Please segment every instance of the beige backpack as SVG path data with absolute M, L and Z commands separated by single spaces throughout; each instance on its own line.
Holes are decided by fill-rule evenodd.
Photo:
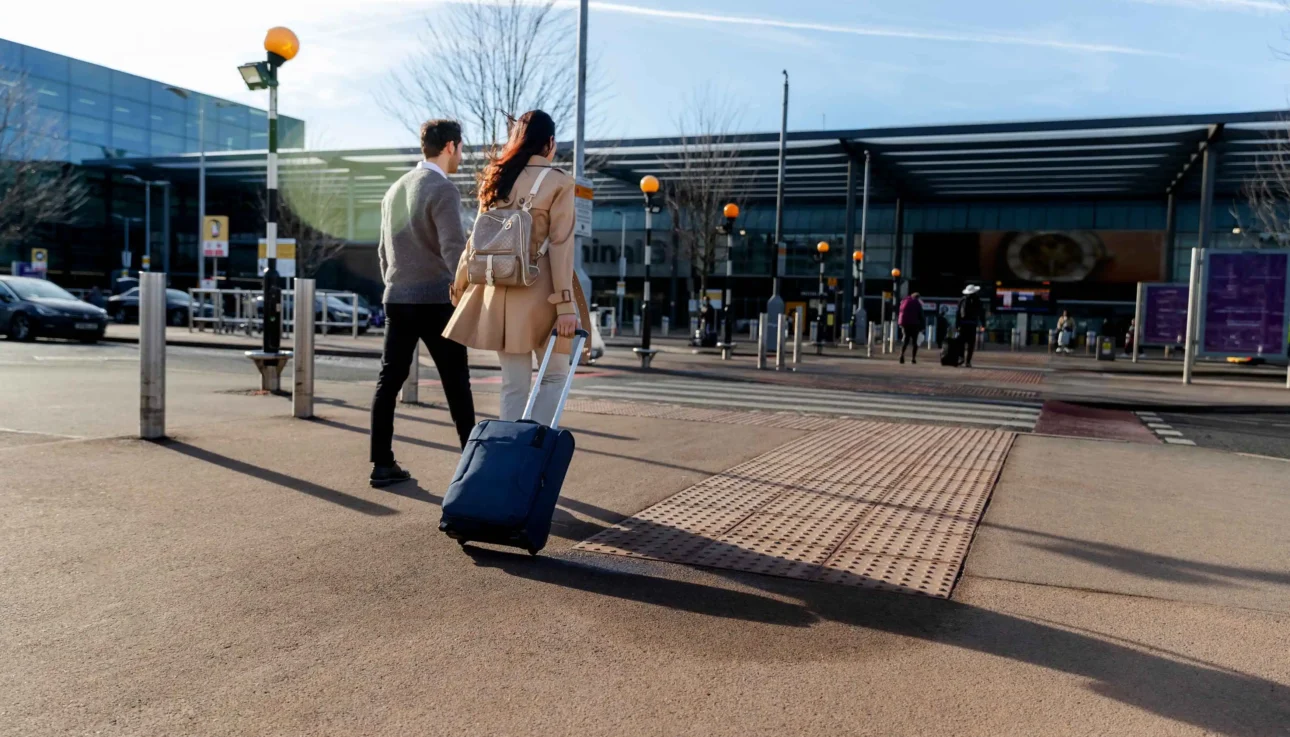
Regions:
M 482 211 L 477 216 L 468 248 L 467 263 L 468 283 L 492 286 L 530 286 L 536 281 L 539 271 L 536 261 L 548 250 L 549 241 L 544 241 L 535 257 L 531 252 L 532 216 L 529 212 L 542 183 L 551 170 L 545 167 L 535 180 L 527 197 L 521 201 L 521 209 L 497 209 Z

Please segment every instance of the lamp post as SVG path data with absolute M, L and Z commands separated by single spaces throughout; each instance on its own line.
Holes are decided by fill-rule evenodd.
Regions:
M 725 205 L 723 209 L 723 215 L 726 219 L 725 232 L 727 236 L 726 275 L 725 293 L 723 303 L 724 320 L 723 333 L 723 344 L 728 347 L 733 345 L 733 255 L 735 228 L 735 222 L 741 212 L 737 204 L 732 202 Z
M 897 336 L 899 317 L 898 309 L 899 301 L 900 282 L 902 273 L 899 268 L 893 268 L 890 273 L 893 283 L 891 292 L 892 296 L 891 300 L 893 319 L 893 327 L 890 332 L 890 336 L 888 340 L 889 352 L 894 351 L 894 344 Z
M 860 305 L 860 287 L 862 276 L 864 254 L 862 250 L 857 249 L 852 252 L 853 288 L 853 304 Z M 868 326 L 857 324 L 862 311 L 859 307 L 853 307 L 851 335 L 849 337 L 853 343 L 860 329 L 868 330 Z M 866 334 L 866 343 L 868 342 L 867 333 Z
M 266 270 L 263 276 L 264 303 L 263 322 L 263 353 L 278 354 L 281 342 L 281 289 L 277 268 L 277 221 L 278 207 L 277 184 L 277 133 L 278 67 L 295 57 L 299 50 L 299 41 L 295 34 L 285 27 L 275 27 L 268 30 L 264 42 L 268 60 L 241 65 L 238 69 L 250 90 L 268 89 L 269 93 L 268 122 L 268 145 L 266 173 Z
M 142 266 L 144 271 L 151 271 L 151 186 L 155 185 L 163 187 L 170 185 L 167 180 L 146 180 L 136 175 L 128 174 L 123 177 L 123 180 L 143 185 L 145 189 L 145 208 L 144 223 L 145 245 Z M 167 207 L 164 217 L 168 220 L 164 229 L 167 234 L 169 230 L 168 224 L 169 212 Z
M 131 221 L 141 222 L 141 218 L 129 217 L 118 214 L 113 214 L 112 217 L 123 221 L 124 227 L 124 240 L 122 254 L 122 267 L 126 272 L 127 277 L 131 262 L 130 236 L 129 238 L 130 226 Z
M 826 306 L 825 283 L 825 269 L 827 257 L 831 245 L 826 241 L 821 241 L 817 244 L 814 258 L 819 265 L 818 304 L 816 326 L 816 341 L 817 355 L 822 353 Z
M 626 285 L 626 259 L 625 250 L 626 228 L 626 215 L 624 211 L 614 209 L 612 213 L 620 216 L 621 225 L 619 265 L 619 278 L 616 286 L 617 306 L 615 316 L 617 324 L 617 331 L 621 334 L 623 322 L 623 307 Z
M 642 339 L 640 348 L 644 351 L 650 350 L 651 332 L 650 305 L 651 307 L 650 278 L 652 255 L 652 246 L 651 242 L 652 232 L 653 197 L 659 190 L 660 185 L 658 179 L 652 175 L 647 175 L 640 180 L 640 189 L 644 196 L 645 218 L 645 236 L 644 259 L 645 272 L 643 289 L 642 322 Z
M 205 104 L 201 98 L 196 98 L 198 110 L 198 137 L 199 149 L 198 188 L 197 249 L 198 283 L 200 287 L 205 279 L 205 259 L 202 243 L 203 238 L 202 234 L 205 220 L 205 208 L 206 202 L 205 189 L 206 183 L 205 130 Z M 187 101 L 196 94 L 189 90 L 169 85 L 166 90 Z M 215 101 L 213 105 L 217 108 L 231 107 L 233 103 L 221 101 Z

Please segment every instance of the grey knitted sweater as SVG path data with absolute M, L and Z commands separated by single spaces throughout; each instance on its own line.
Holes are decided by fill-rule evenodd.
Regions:
M 384 289 L 383 302 L 387 304 L 438 304 L 450 302 L 449 287 L 454 277 L 458 261 L 465 247 L 465 235 L 462 223 L 460 194 L 453 183 L 437 172 L 419 167 L 404 175 L 389 189 L 382 201 L 382 216 L 378 251 Z

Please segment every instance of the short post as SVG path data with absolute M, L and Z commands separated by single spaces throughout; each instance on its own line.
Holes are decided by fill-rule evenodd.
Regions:
M 358 295 L 354 292 L 351 296 L 351 318 L 352 338 L 357 338 L 359 325 L 358 320 Z
M 415 346 L 408 377 L 401 388 L 400 401 L 406 404 L 417 404 L 419 401 L 419 361 L 420 343 Z
M 782 312 L 777 316 L 776 337 L 776 347 L 777 345 L 775 365 L 776 370 L 781 370 L 784 368 L 785 358 L 784 339 L 786 334 L 786 315 Z
M 1053 328 L 1048 331 L 1048 353 L 1053 353 L 1055 346 L 1056 336 L 1056 332 Z
M 633 318 L 633 325 L 634 337 L 641 337 L 641 319 L 640 315 L 634 315 Z
M 793 356 L 792 362 L 795 367 L 799 364 L 803 339 L 804 308 L 800 306 L 795 310 Z
M 1010 340 L 1010 344 L 1011 350 L 1015 352 L 1018 348 L 1018 330 L 1014 327 L 1011 331 Z
M 1087 331 L 1086 336 L 1086 355 L 1094 355 L 1096 351 L 1097 335 L 1095 331 Z
M 664 337 L 668 337 L 670 330 L 670 316 L 663 316 L 661 319 L 661 332 Z
M 753 330 L 752 339 L 757 342 L 757 370 L 763 370 L 766 368 L 767 358 L 767 350 L 765 341 L 757 340 L 757 336 L 764 333 L 766 329 L 767 317 L 766 313 L 760 313 L 756 324 Z
M 756 322 L 750 323 L 750 340 L 756 341 L 765 329 L 764 320 L 760 320 Z M 761 318 L 765 316 L 762 312 Z
M 293 304 L 292 335 L 294 344 L 293 349 L 293 372 L 294 376 L 292 400 L 294 418 L 306 419 L 313 417 L 315 361 L 314 345 L 314 311 L 307 307 L 303 310 L 294 309 L 300 305 L 312 305 L 314 301 L 315 287 L 315 279 L 296 278 L 294 284 L 292 304 Z
M 809 342 L 816 343 L 819 333 L 819 320 L 810 322 L 809 337 Z
M 1142 330 L 1143 308 L 1143 296 L 1144 288 L 1143 283 L 1139 282 L 1137 286 L 1135 305 L 1135 313 L 1133 326 L 1131 353 L 1131 362 L 1137 364 Z
M 866 356 L 871 358 L 873 356 L 874 338 L 874 331 L 877 326 L 871 323 L 866 326 Z
M 1193 247 L 1189 283 L 1188 306 L 1187 312 L 1184 351 L 1183 382 L 1186 386 L 1191 384 L 1195 357 L 1198 345 L 1197 335 L 1199 322 L 1200 294 L 1203 277 L 1202 271 L 1205 249 Z M 1206 225 L 1202 221 L 1202 229 Z
M 140 438 L 150 440 L 165 438 L 166 322 L 166 272 L 141 272 L 140 279 L 139 322 L 140 330 Z

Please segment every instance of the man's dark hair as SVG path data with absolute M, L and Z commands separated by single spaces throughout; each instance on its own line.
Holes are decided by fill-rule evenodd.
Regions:
M 458 121 L 446 119 L 427 120 L 420 128 L 420 146 L 423 156 L 428 159 L 438 156 L 449 142 L 460 144 L 462 139 L 462 130 L 461 125 Z

